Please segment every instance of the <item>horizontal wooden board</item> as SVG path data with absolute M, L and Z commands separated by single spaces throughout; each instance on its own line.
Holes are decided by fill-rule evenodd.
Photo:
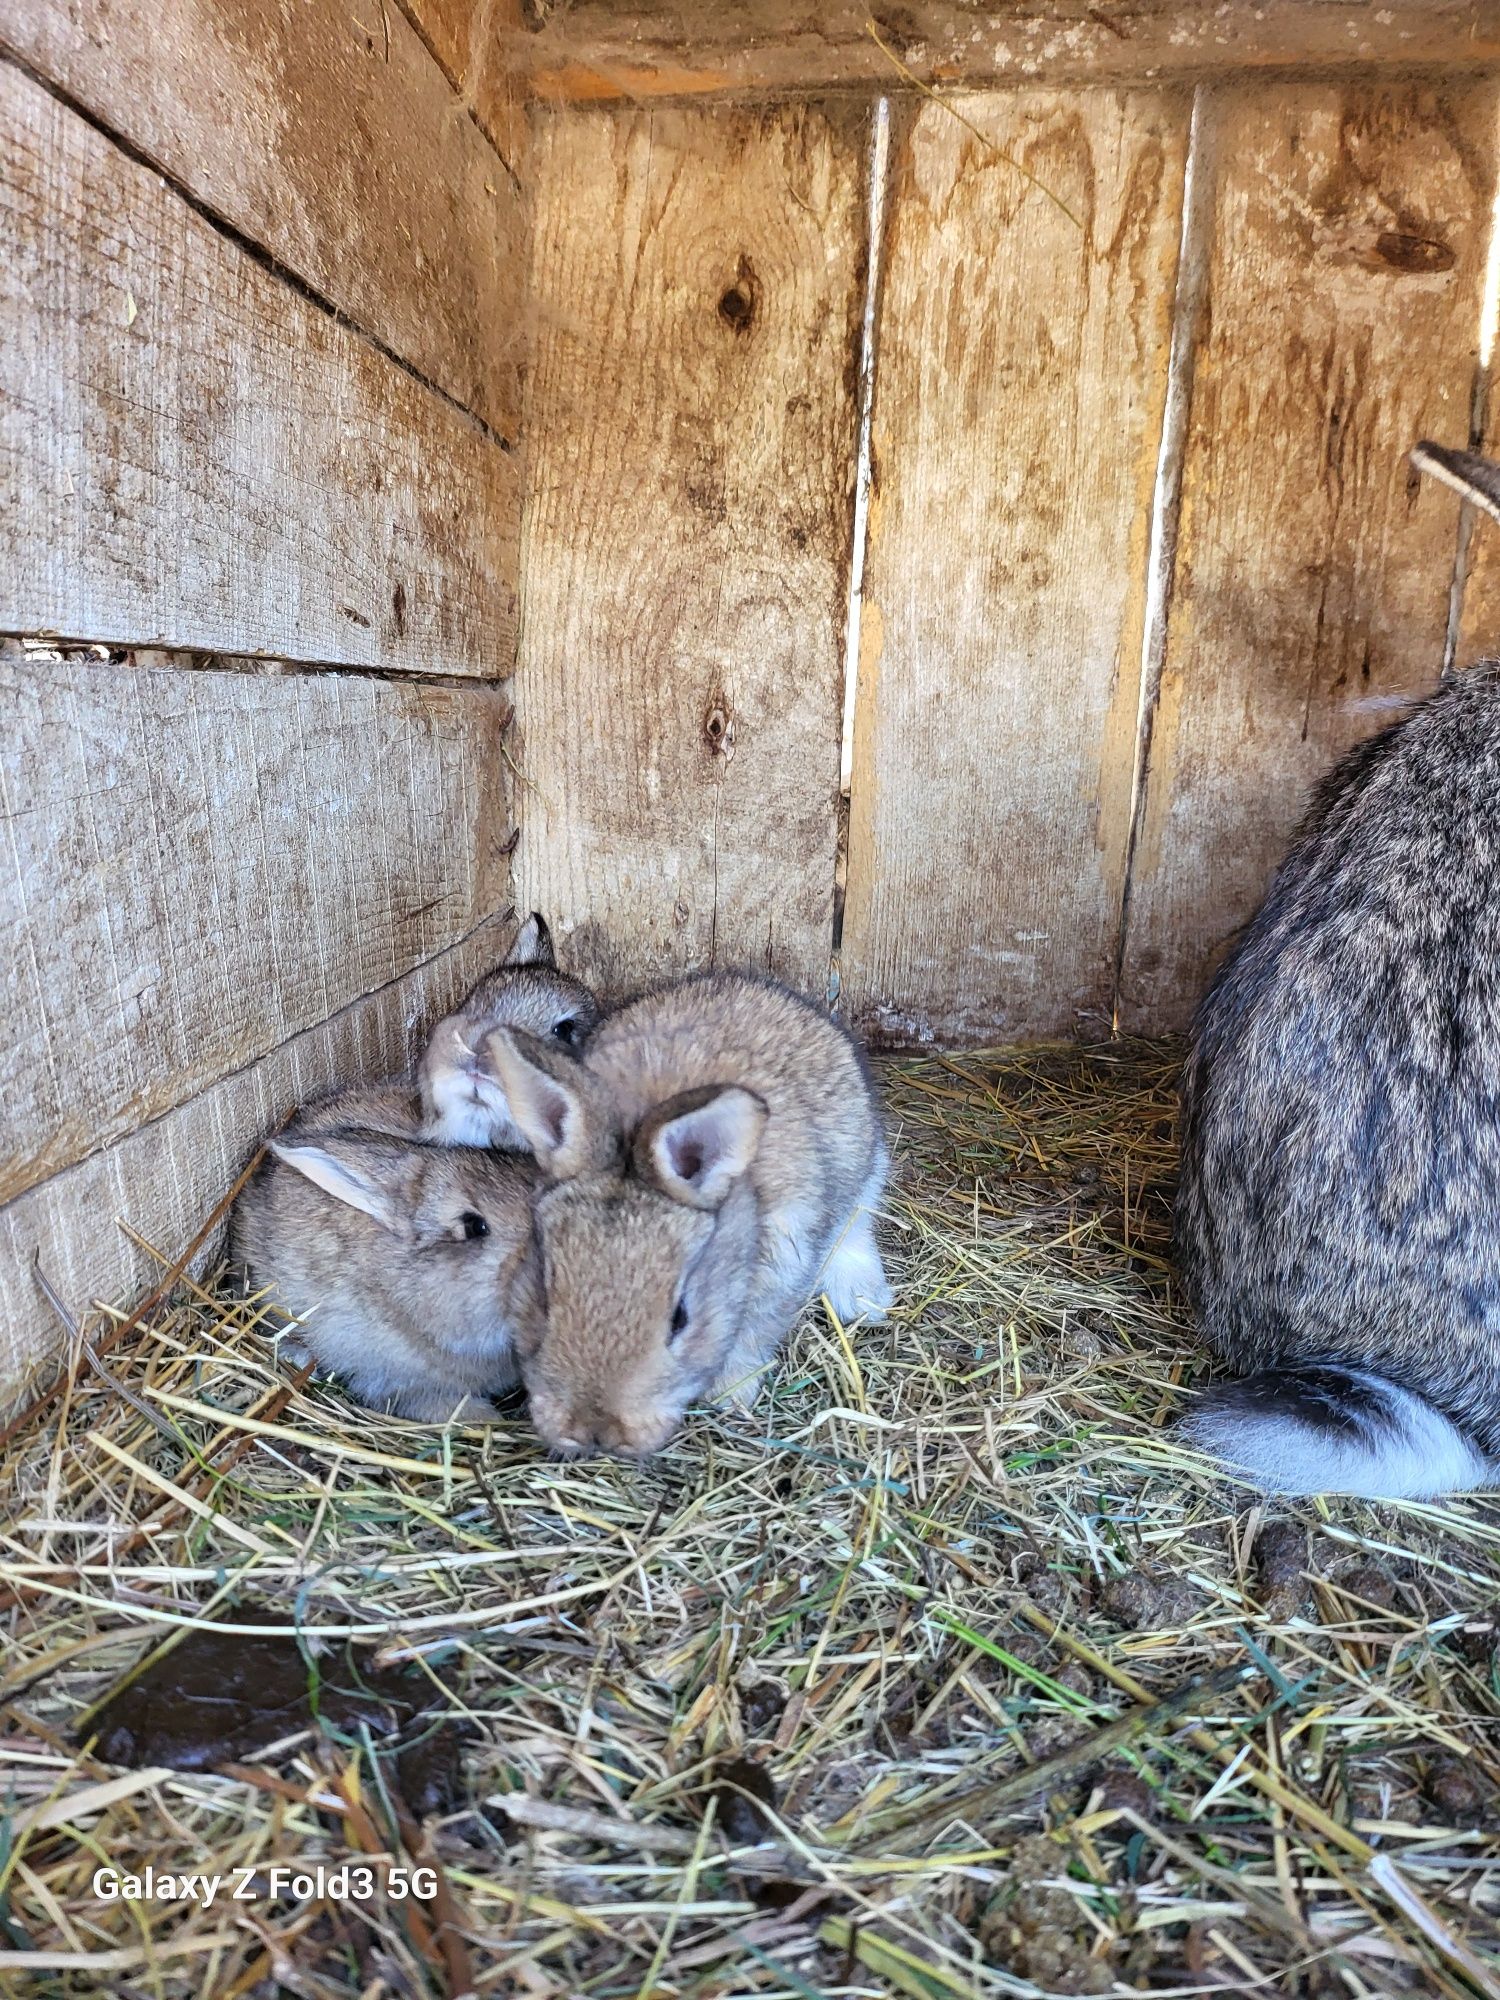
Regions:
M 762 116 L 733 113 L 580 114 L 542 120 L 534 157 L 540 193 L 535 256 L 538 335 L 525 561 L 526 627 L 515 689 L 524 775 L 517 877 L 522 899 L 548 913 L 584 972 L 609 989 L 703 965 L 749 962 L 820 993 L 827 984 L 836 842 L 842 644 L 856 443 L 853 388 L 862 297 L 863 118 L 845 127 L 806 107 Z
M 7 359 L 0 389 L 0 510 L 9 538 L 0 577 L 0 630 L 474 676 L 505 675 L 513 659 L 519 496 L 517 464 L 478 424 L 238 249 L 161 181 L 20 72 L 0 64 L 0 345 Z
M 467 941 L 349 1007 L 113 1145 L 0 1207 L 0 1406 L 12 1407 L 55 1374 L 66 1355 L 66 1337 L 35 1285 L 33 1257 L 76 1317 L 86 1316 L 93 1301 L 129 1307 L 159 1280 L 163 1267 L 121 1232 L 121 1219 L 172 1262 L 184 1253 L 264 1136 L 296 1106 L 349 1079 L 399 1072 L 417 1059 L 426 1030 L 505 949 L 514 927 L 491 923 Z M 200 1263 L 219 1252 L 222 1230 L 205 1249 Z
M 1196 79 L 1238 69 L 1492 63 L 1500 59 L 1500 6 L 1493 0 L 1187 0 L 923 0 L 871 6 L 868 0 L 735 0 L 640 0 L 625 8 L 613 0 L 574 0 L 552 10 L 538 34 L 514 37 L 516 64 L 528 63 L 538 95 L 576 102 L 710 93 L 783 93 L 845 86 L 905 90 L 920 82 L 941 85 L 1109 83 Z
M 481 133 L 455 102 L 452 87 L 397 6 L 373 1 L 368 13 L 324 0 L 54 0 L 12 0 L 0 29 L 0 41 L 235 228 L 265 249 L 433 382 L 509 437 L 519 423 L 520 311 L 525 279 L 522 216 L 515 186 Z
M 108 1144 L 462 939 L 509 902 L 507 791 L 500 736 L 508 705 L 498 693 L 345 675 L 163 670 L 25 659 L 0 654 L 0 792 L 7 836 L 0 858 L 0 977 L 6 1033 L 0 1048 L 0 1116 L 6 1132 L 0 1202 Z
M 872 431 L 872 501 L 864 583 L 842 968 L 845 1008 L 865 1033 L 890 1044 L 970 1042 L 1107 1029 L 1129 832 L 1152 492 L 1164 409 L 1189 110 L 1185 94 L 1025 91 L 924 108 L 893 153 Z
M 1158 1030 L 1184 1021 L 1223 946 L 1255 908 L 1315 781 L 1350 743 L 1389 722 L 1391 699 L 1432 687 L 1442 662 L 1455 542 L 1453 497 L 1411 473 L 1407 450 L 1422 435 L 1459 443 L 1467 433 L 1494 184 L 1497 87 L 1484 81 L 1463 86 L 1302 86 L 1231 93 L 1217 105 L 1212 143 L 1218 159 L 1207 303 L 1186 440 L 1175 576 L 1130 900 L 1119 1014 L 1125 1027 Z

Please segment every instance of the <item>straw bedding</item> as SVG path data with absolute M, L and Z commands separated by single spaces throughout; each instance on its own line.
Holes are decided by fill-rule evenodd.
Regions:
M 382 1420 L 276 1367 L 257 1302 L 182 1288 L 95 1369 L 81 1356 L 62 1396 L 5 1445 L 4 1849 L 0 1851 L 0 1975 L 14 1991 L 141 1994 L 909 1995 L 919 1999 L 1109 1991 L 1500 1995 L 1500 1506 L 1260 1506 L 1176 1447 L 1165 1428 L 1198 1365 L 1165 1266 L 1176 1051 L 1121 1044 L 924 1060 L 886 1072 L 899 1161 L 884 1231 L 900 1303 L 889 1327 L 846 1329 L 810 1310 L 755 1421 L 705 1413 L 654 1463 L 548 1462 L 523 1422 L 445 1433 Z M 192 1642 L 196 1622 L 280 1626 L 333 1662 L 350 1634 L 417 1675 L 464 1718 L 462 1793 L 418 1826 L 367 1734 L 316 1728 L 232 1772 L 122 1771 L 88 1749 L 88 1711 L 148 1650 Z M 258 1895 L 254 1901 L 99 1901 L 96 1869 L 269 1873 L 381 1856 L 432 1867 L 436 1901 Z

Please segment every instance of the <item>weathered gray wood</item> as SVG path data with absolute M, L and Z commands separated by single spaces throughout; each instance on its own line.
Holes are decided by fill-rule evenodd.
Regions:
M 65 1355 L 65 1335 L 36 1288 L 31 1268 L 34 1255 L 67 1305 L 80 1318 L 95 1301 L 129 1306 L 160 1279 L 162 1267 L 123 1235 L 120 1218 L 171 1261 L 184 1252 L 263 1137 L 294 1107 L 348 1079 L 398 1071 L 417 1058 L 426 1029 L 506 947 L 513 927 L 491 923 L 469 940 L 282 1045 L 269 1055 L 0 1208 L 0 1407 L 11 1408 L 54 1375 Z M 204 1250 L 200 1263 L 218 1253 L 222 1232 Z
M 0 799 L 7 838 L 0 852 L 0 987 L 6 1031 L 0 1044 L 1 1202 L 105 1146 L 462 939 L 509 902 L 507 789 L 499 739 L 507 705 L 499 693 L 344 675 L 165 670 L 21 659 L 14 649 L 0 658 Z
M 1166 389 L 1189 105 L 1185 94 L 1029 91 L 926 106 L 894 148 L 871 445 L 874 486 L 864 581 L 842 968 L 845 1009 L 865 1034 L 887 1043 L 965 1043 L 1108 1029 L 1130 822 L 1152 495 Z
M 708 964 L 753 963 L 816 992 L 827 986 L 836 841 L 842 639 L 856 441 L 852 385 L 861 312 L 863 119 L 844 128 L 806 107 L 763 117 L 732 113 L 582 114 L 543 120 L 533 160 L 540 192 L 535 255 L 538 332 L 525 564 L 526 628 L 516 687 L 522 770 L 517 880 L 522 901 L 546 911 L 584 974 L 611 988 Z
M 899 5 L 870 6 L 869 0 L 674 0 L 573 0 L 550 9 L 538 33 L 514 33 L 506 39 L 512 65 L 528 70 L 538 96 L 575 103 L 699 94 L 781 94 L 846 86 L 906 90 L 917 80 L 938 87 L 1190 80 L 1236 71 L 1492 63 L 1500 59 L 1500 6 L 1493 0 L 987 0 L 902 0 Z
M 6 522 L 6 559 L 0 567 L 0 630 L 482 676 L 508 673 L 513 655 L 519 495 L 516 463 L 476 423 L 236 248 L 159 180 L 18 71 L 0 66 L 0 517 Z
M 1420 436 L 1461 444 L 1467 434 L 1496 164 L 1497 85 L 1480 81 L 1464 85 L 1304 85 L 1232 91 L 1217 105 L 1215 227 L 1185 453 L 1175 575 L 1130 896 L 1119 1010 L 1124 1027 L 1157 1031 L 1185 1021 L 1223 946 L 1254 909 L 1318 778 L 1347 746 L 1390 721 L 1389 698 L 1432 688 L 1442 663 L 1455 542 L 1453 496 L 1414 475 L 1406 453 Z
M 509 437 L 519 423 L 520 309 L 524 286 L 524 231 L 516 188 L 399 7 L 374 0 L 368 10 L 320 0 L 12 0 L 0 18 L 0 41 L 246 236 L 254 240 L 427 377 Z

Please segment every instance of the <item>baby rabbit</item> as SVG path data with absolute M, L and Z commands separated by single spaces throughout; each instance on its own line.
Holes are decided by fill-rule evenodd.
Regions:
M 597 1004 L 586 986 L 557 972 L 551 937 L 543 917 L 534 913 L 522 927 L 508 955 L 433 1032 L 417 1075 L 425 1137 L 450 1146 L 494 1146 L 524 1150 L 526 1144 L 510 1116 L 498 1083 L 479 1056 L 484 1038 L 494 1026 L 514 1025 L 575 1050 L 599 1018 Z
M 1500 662 L 1488 662 L 1443 685 L 1394 727 L 1355 748 L 1322 784 L 1267 897 L 1198 1009 L 1184 1083 L 1184 1149 L 1174 1244 L 1192 1305 L 1210 1346 L 1249 1375 L 1209 1391 L 1186 1426 L 1188 1434 L 1267 1490 L 1417 1497 L 1500 1482 Z M 1465 454 L 1423 444 L 1413 459 L 1495 511 L 1500 470 Z
M 881 1315 L 891 1299 L 870 1217 L 888 1167 L 871 1079 L 853 1039 L 811 1005 L 773 982 L 737 973 L 714 973 L 638 997 L 604 1018 L 577 1063 L 532 1036 L 501 1028 L 490 1035 L 486 1051 L 517 1123 L 547 1182 L 535 1208 L 545 1287 L 528 1293 L 516 1334 L 534 1422 L 549 1444 L 569 1451 L 591 1446 L 644 1455 L 667 1443 L 689 1403 L 707 1394 L 732 1394 L 748 1409 L 761 1371 L 813 1291 L 825 1288 L 840 1316 Z
M 484 1420 L 500 1414 L 491 1399 L 516 1381 L 511 1331 L 537 1280 L 532 1245 L 532 1200 L 540 1176 L 531 1160 L 484 1150 L 424 1144 L 417 1137 L 419 1114 L 409 1087 L 399 1085 L 342 1092 L 304 1112 L 272 1142 L 269 1157 L 237 1200 L 231 1248 L 257 1285 L 271 1285 L 278 1303 L 307 1318 L 284 1352 L 341 1376 L 358 1400 L 408 1418 Z

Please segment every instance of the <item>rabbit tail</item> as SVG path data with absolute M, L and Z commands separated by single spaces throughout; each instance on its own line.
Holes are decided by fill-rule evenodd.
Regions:
M 1285 1365 L 1212 1386 L 1182 1425 L 1188 1439 L 1224 1461 L 1227 1470 L 1270 1492 L 1292 1495 L 1339 1493 L 1371 1498 L 1423 1498 L 1500 1483 L 1500 1463 L 1429 1400 L 1373 1372 L 1343 1365 Z

